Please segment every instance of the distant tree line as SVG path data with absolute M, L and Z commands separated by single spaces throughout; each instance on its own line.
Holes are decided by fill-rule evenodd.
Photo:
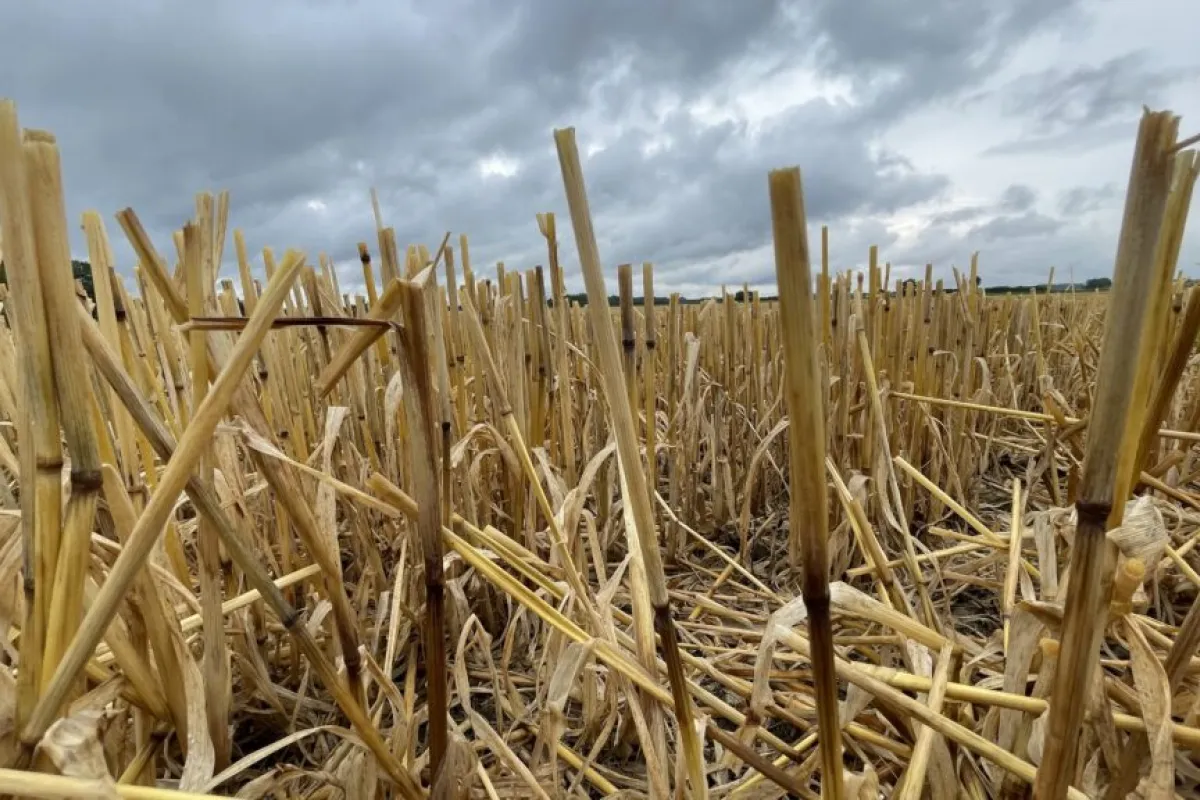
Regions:
M 95 302 L 95 294 L 91 264 L 87 261 L 72 259 L 72 270 L 74 278 L 80 282 L 89 299 Z M 3 261 L 0 261 L 0 284 L 7 285 L 7 278 L 6 269 Z
M 1109 290 L 1112 285 L 1112 279 L 1105 277 L 1090 279 L 1082 283 L 1061 283 L 1048 286 L 1044 284 L 1021 286 L 998 286 L 986 287 L 987 293 L 993 295 L 1038 293 L 1036 294 L 1057 293 L 1072 291 L 1086 291 Z
M 1081 291 L 1110 290 L 1112 285 L 1111 279 L 1106 277 L 1091 278 L 1083 283 L 1060 283 L 1049 286 L 1045 284 L 1029 285 L 1004 285 L 984 287 L 988 295 L 1026 294 L 1035 293 L 1039 294 L 1067 292 L 1072 290 Z M 72 259 L 72 269 L 74 277 L 79 280 L 88 297 L 94 302 L 95 296 L 91 264 L 87 261 Z M 568 303 L 578 303 L 581 307 L 589 304 L 586 292 L 565 295 Z M 739 290 L 731 295 L 736 302 L 743 303 L 750 299 L 744 290 Z M 668 306 L 671 298 L 664 296 L 654 296 L 653 301 L 656 306 Z M 695 304 L 703 302 L 710 298 L 688 298 L 681 297 L 680 302 L 684 304 Z M 7 284 L 7 277 L 3 261 L 0 261 L 0 284 Z M 608 295 L 608 304 L 611 308 L 619 306 L 619 295 Z M 777 300 L 776 296 L 760 296 L 761 302 L 771 302 Z M 635 305 L 643 305 L 642 298 L 635 298 Z M 953 293 L 956 289 L 950 288 L 946 292 Z M 906 282 L 916 284 L 915 279 Z M 549 305 L 553 305 L 552 298 Z
M 1057 283 L 1049 286 L 1045 284 L 1027 285 L 1004 285 L 980 287 L 990 295 L 1061 293 L 1071 291 L 1105 291 L 1111 289 L 1112 281 L 1109 277 L 1098 277 L 1079 283 Z M 567 303 L 577 303 L 581 306 L 585 306 L 589 303 L 585 292 L 565 295 Z M 748 302 L 750 298 L 744 290 L 739 290 L 730 296 L 738 303 Z M 680 297 L 680 302 L 684 304 L 699 304 L 711 298 L 707 297 L 689 298 Z M 654 305 L 669 305 L 670 297 L 655 296 Z M 608 304 L 612 307 L 619 307 L 619 295 L 608 295 Z M 774 295 L 760 295 L 760 302 L 774 302 L 779 298 Z M 906 285 L 911 284 L 910 290 L 918 284 L 914 278 L 904 281 Z M 957 291 L 957 287 L 949 287 L 943 290 L 951 295 Z M 634 297 L 635 305 L 642 305 L 642 298 Z
M 588 298 L 586 293 L 577 293 L 564 295 L 568 304 L 576 303 L 582 306 L 588 305 Z M 680 304 L 699 304 L 713 298 L 707 297 L 687 298 L 681 296 L 679 300 Z M 746 303 L 750 299 L 743 290 L 739 290 L 730 296 L 738 303 Z M 666 306 L 670 304 L 670 296 L 655 296 L 652 303 L 656 306 Z M 609 307 L 617 307 L 621 304 L 618 295 L 609 295 L 607 299 Z M 772 302 L 778 299 L 775 295 L 766 296 L 760 295 L 760 302 Z M 638 306 L 645 304 L 642 297 L 634 297 L 634 304 Z M 553 307 L 553 298 L 549 302 Z
M 569 307 L 572 304 L 577 304 L 581 306 L 587 306 L 589 301 L 586 292 L 570 294 L 564 296 Z M 669 305 L 670 301 L 669 297 L 654 296 L 653 300 L 655 306 L 664 305 Z M 618 295 L 608 295 L 608 306 L 615 307 L 619 306 L 620 302 Z M 639 297 L 634 298 L 635 305 L 642 305 L 643 298 Z M 681 298 L 681 302 L 686 303 L 699 301 L 691 301 Z M 549 304 L 553 307 L 553 298 L 549 298 Z

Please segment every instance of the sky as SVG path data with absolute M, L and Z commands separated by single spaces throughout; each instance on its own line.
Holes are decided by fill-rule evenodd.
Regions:
M 1055 267 L 1057 281 L 1111 275 L 1138 118 L 1144 105 L 1181 114 L 1181 137 L 1200 132 L 1200 58 L 1189 0 L 817 0 L 808 2 L 707 0 L 576 2 L 552 0 L 402 2 L 336 0 L 163 2 L 111 0 L 103 3 L 4 3 L 0 10 L 0 91 L 16 101 L 22 124 L 57 134 L 71 221 L 90 208 L 103 213 L 121 270 L 129 274 L 134 260 L 113 214 L 134 207 L 161 253 L 174 255 L 171 234 L 194 214 L 196 192 L 230 190 L 230 228 L 241 228 L 261 276 L 261 248 L 301 248 L 314 264 L 321 252 L 335 260 L 343 292 L 363 289 L 355 244 L 364 240 L 377 252 L 370 188 L 377 187 L 384 223 L 396 229 L 398 243 L 437 246 L 446 231 L 468 234 L 476 274 L 548 263 L 535 214 L 558 214 L 561 260 L 571 290 L 583 286 L 551 132 L 575 126 L 602 259 L 614 294 L 619 263 L 653 261 L 657 294 L 701 295 L 746 284 L 767 293 L 775 289 L 766 173 L 777 167 L 801 167 L 813 256 L 819 258 L 819 226 L 828 224 L 833 268 L 862 267 L 873 243 L 896 277 L 919 276 L 928 261 L 946 278 L 976 251 L 985 285 L 1038 283 Z M 1200 277 L 1200 219 L 1193 211 L 1179 269 Z M 223 274 L 235 275 L 230 235 Z M 82 235 L 76 230 L 75 255 L 87 255 Z

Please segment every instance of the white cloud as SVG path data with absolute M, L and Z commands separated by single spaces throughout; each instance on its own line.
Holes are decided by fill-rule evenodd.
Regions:
M 480 176 L 484 178 L 511 178 L 517 174 L 521 166 L 518 160 L 498 151 L 479 161 L 477 166 Z

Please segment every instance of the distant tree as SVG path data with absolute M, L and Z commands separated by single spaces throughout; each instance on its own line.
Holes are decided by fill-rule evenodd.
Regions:
M 74 278 L 80 281 L 86 293 L 91 300 L 95 303 L 95 295 L 92 268 L 89 262 L 80 260 L 72 259 L 72 270 Z
M 78 260 L 72 259 L 72 273 L 74 278 L 80 282 L 89 298 L 94 302 L 95 295 L 92 268 L 89 262 L 82 260 Z M 7 276 L 4 263 L 0 261 L 0 284 L 7 284 Z
M 1084 286 L 1085 289 L 1090 291 L 1111 289 L 1112 285 L 1112 279 L 1105 277 L 1100 277 L 1087 280 Z

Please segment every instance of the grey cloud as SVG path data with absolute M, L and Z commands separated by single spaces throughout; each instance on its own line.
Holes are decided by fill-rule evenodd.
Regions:
M 1032 207 L 1036 201 L 1037 197 L 1036 191 L 1027 185 L 1015 184 L 1007 188 L 1000 199 L 1000 207 L 1006 211 L 1025 211 Z
M 635 118 L 665 92 L 678 94 L 712 82 L 766 38 L 781 35 L 781 6 L 760 3 L 755 10 L 710 1 L 681 7 L 627 2 L 620 8 L 549 2 L 498 4 L 460 1 L 443 4 L 436 17 L 421 17 L 399 4 L 306 2 L 273 19 L 261 5 L 224 2 L 170 8 L 129 1 L 124 15 L 92 5 L 65 16 L 38 5 L 7 6 L 0 21 L 0 59 L 26 124 L 54 129 L 63 149 L 72 214 L 92 206 L 108 211 L 132 204 L 159 241 L 190 214 L 193 192 L 207 187 L 231 189 L 235 224 L 244 225 L 261 244 L 287 242 L 353 251 L 354 241 L 371 234 L 366 187 L 377 182 L 389 217 L 403 236 L 430 236 L 444 225 L 459 225 L 486 242 L 505 243 L 517 215 L 530 231 L 533 212 L 561 202 L 553 160 L 546 158 L 551 127 L 581 120 Z M 475 170 L 476 160 L 496 150 L 525 160 L 520 180 L 483 184 Z M 327 218 L 298 219 L 283 207 L 293 198 L 351 195 L 357 190 L 358 208 L 331 208 Z M 603 89 L 600 81 L 618 64 L 626 64 L 626 80 Z
M 937 213 L 931 216 L 930 223 L 937 226 L 952 225 L 974 220 L 987 213 L 987 208 L 982 206 L 968 206 Z
M 917 236 L 907 240 L 895 251 L 881 254 L 910 271 L 902 274 L 912 274 L 927 262 L 936 264 L 935 273 L 949 278 L 949 264 L 966 265 L 973 251 L 980 251 L 980 271 L 985 285 L 1026 284 L 1044 280 L 1050 266 L 1058 266 L 1060 276 L 1071 272 L 1081 279 L 1105 273 L 1110 267 L 1111 257 L 1105 247 L 1116 234 L 1102 223 L 1062 211 L 1062 203 L 1073 194 L 1065 193 L 1059 200 L 1060 217 L 1038 210 L 1038 193 L 1031 187 L 1021 184 L 1008 186 L 993 202 L 977 204 L 931 215 Z M 1106 191 L 1077 187 L 1079 195 L 1103 196 Z
M 995 203 L 970 205 L 930 214 L 929 221 L 930 226 L 953 226 L 975 221 L 985 217 L 1001 215 L 1008 216 L 1031 209 L 1037 202 L 1037 192 L 1031 187 L 1021 184 L 1008 186 Z M 975 229 L 984 226 L 976 224 Z
M 1053 133 L 1024 135 L 986 148 L 981 154 L 985 157 L 1035 155 L 1066 151 L 1076 155 L 1111 145 L 1115 142 L 1131 140 L 1136 133 L 1138 119 L 1135 115 L 1126 120 L 1086 126 L 1081 128 L 1064 130 Z
M 377 185 L 386 223 L 396 226 L 399 241 L 435 244 L 446 230 L 470 234 L 474 264 L 482 272 L 499 259 L 518 269 L 546 260 L 534 219 L 539 210 L 559 213 L 562 256 L 574 283 L 574 248 L 550 134 L 552 127 L 577 125 L 580 149 L 604 145 L 583 164 L 605 263 L 655 260 L 661 281 L 692 287 L 771 279 L 766 174 L 771 167 L 802 166 L 810 221 L 832 224 L 839 254 L 859 260 L 870 241 L 891 245 L 896 235 L 870 219 L 935 201 L 951 189 L 948 177 L 916 167 L 887 136 L 887 122 L 977 85 L 1033 33 L 1059 24 L 1077 9 L 1075 0 L 1016 0 L 984 4 L 873 0 L 864 7 L 835 2 L 677 3 L 446 0 L 438 5 L 306 0 L 282 6 L 226 0 L 184 5 L 124 0 L 108 4 L 80 4 L 64 15 L 47 4 L 5 4 L 0 13 L 0 64 L 26 125 L 54 130 L 62 148 L 70 216 L 92 207 L 104 212 L 123 268 L 131 259 L 110 214 L 133 205 L 163 253 L 171 252 L 170 233 L 191 215 L 195 191 L 230 189 L 232 226 L 241 227 L 252 250 L 295 245 L 347 264 L 342 287 L 355 283 L 354 243 L 376 241 L 367 190 Z M 854 103 L 809 99 L 760 124 L 702 122 L 689 109 L 700 99 L 718 108 L 736 101 L 751 79 L 805 64 L 855 86 Z M 1013 186 L 999 220 L 993 207 L 949 212 L 944 222 L 973 223 L 984 232 L 1038 221 L 1034 197 Z M 494 153 L 511 158 L 519 169 L 509 178 L 481 176 L 478 161 Z
M 1020 137 L 989 149 L 989 155 L 1008 155 L 1063 149 L 1076 151 L 1107 144 L 1118 138 L 1132 136 L 1142 106 L 1158 104 L 1167 88 L 1181 81 L 1200 77 L 1200 68 L 1165 69 L 1152 66 L 1147 52 L 1139 51 L 1116 56 L 1097 64 L 1089 64 L 1066 69 L 1057 68 L 1026 74 L 998 90 L 1007 113 L 1025 121 L 1025 131 Z
M 863 142 L 848 135 L 826 103 L 817 101 L 794 108 L 752 138 L 731 124 L 689 135 L 687 125 L 678 127 L 676 147 L 640 164 L 635 147 L 606 151 L 595 158 L 596 170 L 586 167 L 597 188 L 597 195 L 611 202 L 607 208 L 594 204 L 612 239 L 612 258 L 630 260 L 649 242 L 674 228 L 679 233 L 652 251 L 661 262 L 694 261 L 714 252 L 736 252 L 761 244 L 769 235 L 766 175 L 771 168 L 801 164 L 809 219 L 840 218 L 863 212 L 887 212 L 936 197 L 948 184 L 942 176 L 922 174 L 882 155 L 874 157 Z M 664 185 L 665 176 L 693 176 L 685 183 Z M 604 192 L 615 175 L 624 181 L 610 193 Z M 671 199 L 665 203 L 652 202 L 655 192 Z M 805 131 L 802 148 L 794 140 L 797 131 Z
M 905 242 L 904 246 L 884 253 L 893 263 L 919 269 L 927 260 L 937 265 L 936 274 L 948 278 L 950 264 L 962 268 L 969 263 L 971 253 L 978 251 L 980 274 L 985 285 L 1029 285 L 1045 281 L 1051 267 L 1055 267 L 1056 279 L 1081 281 L 1091 277 L 1111 274 L 1117 230 L 1106 224 L 1068 224 L 1034 214 L 1030 219 L 1001 217 L 986 224 L 988 231 L 973 230 L 960 234 L 949 229 L 930 226 L 914 239 Z
M 1110 204 L 1118 198 L 1118 190 L 1115 183 L 1108 183 L 1098 187 L 1084 186 L 1074 187 L 1062 193 L 1059 198 L 1058 207 L 1061 214 L 1065 216 L 1072 216 L 1084 214 L 1100 209 Z
M 1066 70 L 1057 68 L 1022 76 L 1008 89 L 1006 106 L 1009 111 L 1031 118 L 1038 133 L 1109 122 L 1120 117 L 1136 117 L 1143 104 L 1153 104 L 1165 86 L 1186 76 L 1189 71 L 1153 69 L 1149 66 L 1147 56 L 1143 51 L 1114 57 L 1096 65 L 1086 65 Z
M 962 3 L 951 0 L 866 0 L 854 3 L 824 0 L 816 4 L 813 26 L 818 33 L 818 61 L 833 73 L 852 76 L 860 90 L 874 100 L 867 116 L 885 118 L 907 112 L 915 106 L 950 97 L 987 75 L 1010 58 L 1016 44 L 1040 29 L 1069 20 L 1078 8 L 1077 0 L 1010 0 L 1006 2 Z
M 1052 233 L 1058 230 L 1063 222 L 1032 210 L 1018 215 L 999 216 L 985 223 L 973 227 L 968 234 L 968 240 L 978 240 L 986 243 L 1001 240 L 1024 238 Z

